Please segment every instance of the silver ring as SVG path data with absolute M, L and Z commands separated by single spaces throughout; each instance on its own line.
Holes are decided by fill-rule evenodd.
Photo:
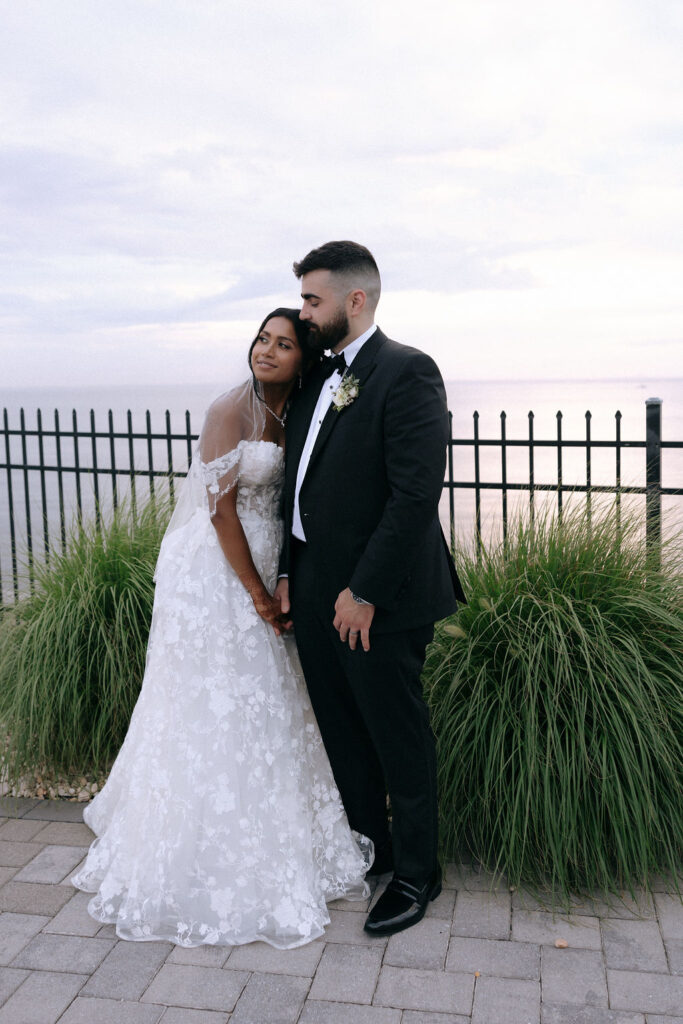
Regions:
M 358 631 L 349 631 L 349 635 L 356 636 L 360 634 L 360 630 Z

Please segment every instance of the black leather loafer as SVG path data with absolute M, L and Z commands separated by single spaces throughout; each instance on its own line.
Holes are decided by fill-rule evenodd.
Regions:
M 363 929 L 371 935 L 383 936 L 390 935 L 405 929 L 419 922 L 425 914 L 428 903 L 437 898 L 441 892 L 442 884 L 441 869 L 439 865 L 427 881 L 421 882 L 395 875 L 369 914 Z

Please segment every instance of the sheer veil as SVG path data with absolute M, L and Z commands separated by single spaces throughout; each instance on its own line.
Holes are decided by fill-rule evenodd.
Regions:
M 209 407 L 191 464 L 167 530 L 168 534 L 187 523 L 199 509 L 207 509 L 212 517 L 215 513 L 218 500 L 238 483 L 240 472 L 240 461 L 243 443 L 261 439 L 265 426 L 265 407 L 255 393 L 251 378 L 218 397 Z

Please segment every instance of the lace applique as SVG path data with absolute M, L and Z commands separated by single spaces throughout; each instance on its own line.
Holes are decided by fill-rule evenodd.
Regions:
M 372 858 L 372 844 L 350 831 L 308 697 L 293 639 L 279 638 L 256 613 L 246 592 L 223 556 L 209 514 L 205 477 L 199 481 L 203 495 L 192 516 L 164 537 L 157 568 L 157 586 L 144 683 L 125 740 L 105 787 L 83 813 L 97 837 L 72 883 L 93 894 L 88 910 L 97 921 L 113 923 L 120 938 L 166 940 L 185 946 L 246 943 L 260 939 L 280 948 L 294 947 L 320 936 L 329 920 L 326 902 L 339 897 L 364 898 L 370 893 L 363 876 Z M 276 512 L 284 475 L 283 451 L 270 442 L 256 441 L 240 445 L 237 508 L 258 571 L 271 591 L 276 581 L 283 526 Z M 205 467 L 220 482 L 223 466 L 219 458 Z

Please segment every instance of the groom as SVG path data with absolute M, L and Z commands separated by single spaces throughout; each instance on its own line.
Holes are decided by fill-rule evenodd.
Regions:
M 464 596 L 438 520 L 438 504 L 444 481 L 448 419 L 443 381 L 436 365 L 426 354 L 388 339 L 373 322 L 380 291 L 380 276 L 373 256 L 362 244 L 336 240 L 313 250 L 293 268 L 302 285 L 302 316 L 322 346 L 335 354 L 310 373 L 302 395 L 292 406 L 287 426 L 284 543 L 277 592 L 285 615 L 291 608 L 298 648 L 310 696 L 351 827 L 372 839 L 377 853 L 371 874 L 394 871 L 393 879 L 368 916 L 364 929 L 371 934 L 388 935 L 417 923 L 442 887 L 437 856 L 438 836 L 435 747 L 419 679 L 427 645 L 432 639 L 434 622 L 452 613 Z M 392 832 L 388 831 L 386 793 L 391 802 Z

